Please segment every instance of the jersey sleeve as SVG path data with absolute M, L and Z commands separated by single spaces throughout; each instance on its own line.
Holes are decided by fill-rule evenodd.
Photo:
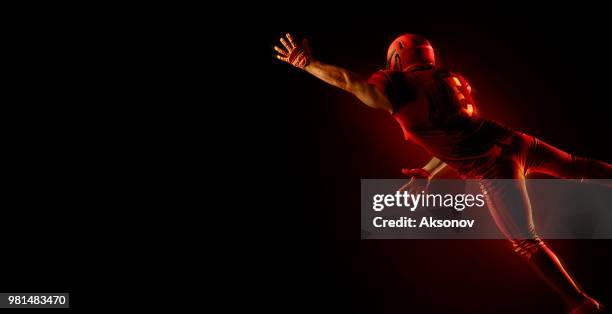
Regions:
M 384 94 L 393 106 L 393 111 L 395 112 L 397 97 L 396 79 L 393 78 L 396 76 L 393 71 L 384 70 L 380 70 L 371 75 L 367 81 L 371 85 L 373 86 L 383 94 Z
M 387 71 L 380 70 L 382 71 L 378 71 L 371 75 L 367 81 L 371 85 L 377 89 L 383 94 L 388 96 L 392 92 L 391 90 L 392 86 L 391 77 Z
M 386 94 L 385 92 L 387 88 L 390 84 L 390 77 L 383 71 L 377 71 L 369 77 L 368 81 L 367 79 L 368 84 L 372 85 L 380 91 L 381 93 Z

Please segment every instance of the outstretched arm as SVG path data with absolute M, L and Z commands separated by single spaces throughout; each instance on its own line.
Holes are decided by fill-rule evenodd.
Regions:
M 342 68 L 326 64 L 313 59 L 304 69 L 311 74 L 331 85 L 335 86 L 351 93 L 366 105 L 370 107 L 387 111 L 392 113 L 392 106 L 386 96 L 373 86 L 367 83 L 365 79 L 352 72 Z
M 331 85 L 342 89 L 351 93 L 366 105 L 370 107 L 387 111 L 392 113 L 392 106 L 386 96 L 373 86 L 368 84 L 366 80 L 354 73 L 343 68 L 323 63 L 313 58 L 312 58 L 310 49 L 306 40 L 301 44 L 296 44 L 293 38 L 290 34 L 286 34 L 286 39 L 281 37 L 280 41 L 286 50 L 284 50 L 276 46 L 274 48 L 278 53 L 277 58 L 293 65 L 306 71 L 314 76 Z

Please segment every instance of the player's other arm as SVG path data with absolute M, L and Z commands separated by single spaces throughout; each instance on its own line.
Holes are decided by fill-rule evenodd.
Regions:
M 402 173 L 409 176 L 413 179 L 421 179 L 430 180 L 446 166 L 446 163 L 435 157 L 433 157 L 428 163 L 421 168 L 409 169 L 402 169 Z
M 435 157 L 433 157 L 426 165 L 421 168 L 430 174 L 429 180 L 430 179 L 431 179 L 438 173 L 446 166 L 446 163 Z
M 324 63 L 312 58 L 309 46 L 305 40 L 302 44 L 297 44 L 290 34 L 286 34 L 286 39 L 281 37 L 280 41 L 285 49 L 282 49 L 276 46 L 274 48 L 278 54 L 276 57 L 281 60 L 291 64 L 306 71 L 314 76 L 331 85 L 340 88 L 353 94 L 366 105 L 370 107 L 387 111 L 392 113 L 392 106 L 386 96 L 373 86 L 367 83 L 367 80 L 350 71 L 343 68 Z
M 446 166 L 446 163 L 435 157 L 433 157 L 428 163 L 421 168 L 409 169 L 402 169 L 402 173 L 410 177 L 411 179 L 408 183 L 402 186 L 399 190 L 400 192 L 406 191 L 410 193 L 417 193 L 421 191 L 427 192 L 430 180 Z

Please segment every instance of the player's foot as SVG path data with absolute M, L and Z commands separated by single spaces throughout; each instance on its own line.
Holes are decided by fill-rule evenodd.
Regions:
M 578 314 L 599 313 L 604 313 L 603 306 L 598 302 L 594 299 L 586 295 L 584 295 L 584 300 L 578 305 L 571 310 L 570 314 Z

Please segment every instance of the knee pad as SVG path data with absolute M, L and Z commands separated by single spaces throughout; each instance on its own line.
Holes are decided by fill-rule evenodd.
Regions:
M 531 259 L 531 256 L 546 245 L 544 243 L 540 238 L 536 238 L 530 239 L 520 239 L 512 240 L 513 250 L 521 256 L 528 260 Z

